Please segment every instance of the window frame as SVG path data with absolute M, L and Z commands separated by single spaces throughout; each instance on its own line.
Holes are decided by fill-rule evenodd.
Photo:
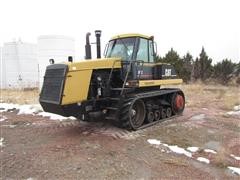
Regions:
M 150 39 L 148 39 L 148 46 L 149 60 L 148 58 L 150 64 L 151 63 L 155 63 L 155 59 L 154 54 L 155 53 L 154 50 L 154 41 Z M 150 52 L 150 46 L 152 43 L 152 52 Z M 152 60 L 150 63 L 150 56 L 152 56 Z M 152 53 L 152 54 L 151 55 L 151 53 Z
M 133 48 L 132 51 L 133 51 L 130 58 L 132 61 L 135 57 L 136 45 L 138 44 L 137 39 L 138 41 L 138 38 L 132 37 L 127 37 L 123 38 L 115 39 L 109 41 L 108 43 L 108 47 L 106 52 L 106 56 L 104 57 L 108 58 L 113 57 L 112 56 L 112 51 L 111 53 L 112 50 L 115 46 L 118 40 L 119 42 L 124 41 L 124 39 L 126 39 L 130 38 L 135 39 L 133 44 Z M 112 41 L 113 43 L 113 44 L 111 48 L 109 50 L 109 45 Z M 108 51 L 109 51 L 111 52 L 110 56 L 111 57 L 108 57 Z
M 152 48 L 152 51 L 153 55 L 149 54 L 151 53 L 150 50 L 150 44 L 152 43 L 153 46 L 153 40 L 141 37 L 138 37 L 137 40 L 137 48 L 136 53 L 135 57 L 136 55 L 135 59 L 138 60 L 137 58 L 139 49 L 140 47 L 141 39 L 147 40 L 147 56 L 148 58 L 146 62 L 144 60 L 144 63 L 152 63 L 156 62 L 154 61 L 154 48 Z M 151 56 L 153 57 L 152 61 L 150 61 L 150 56 Z

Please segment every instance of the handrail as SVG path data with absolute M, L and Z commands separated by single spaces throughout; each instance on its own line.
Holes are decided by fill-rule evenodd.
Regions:
M 128 68 L 127 73 L 126 73 L 124 81 L 120 95 L 121 94 L 122 96 L 124 89 L 124 88 L 126 84 L 128 77 L 129 73 L 131 70 L 132 64 L 135 63 L 133 64 L 138 63 L 140 63 L 138 62 L 142 63 L 142 70 L 143 68 L 144 61 L 138 60 L 133 60 L 135 61 L 131 60 L 129 65 Z M 138 75 L 138 81 L 140 79 L 141 73 Z M 129 62 L 128 60 L 127 62 Z M 138 67 L 138 64 L 137 65 Z
M 131 69 L 132 63 L 132 61 L 131 61 L 128 67 L 127 73 L 126 73 L 124 81 L 120 95 L 124 94 L 123 93 L 124 88 L 128 77 L 129 73 Z
M 113 63 L 110 74 L 109 75 L 108 81 L 107 85 L 108 83 L 108 88 L 110 87 L 110 83 L 112 75 L 115 65 L 115 63 L 120 61 L 123 62 L 130 62 L 128 66 L 128 67 L 124 80 L 122 87 L 121 93 L 120 94 L 122 95 L 127 81 L 129 74 L 131 70 L 132 64 L 139 63 L 141 63 L 141 72 L 138 74 L 138 80 L 139 80 L 142 74 L 143 67 L 144 61 L 140 60 L 115 60 Z M 137 64 L 137 68 L 138 66 L 140 64 Z M 138 72 L 138 67 L 137 70 Z
M 122 61 L 120 60 L 115 60 L 113 63 L 109 76 L 107 84 L 108 88 L 110 87 L 110 81 L 112 76 L 113 70 L 115 66 L 115 63 L 119 61 Z

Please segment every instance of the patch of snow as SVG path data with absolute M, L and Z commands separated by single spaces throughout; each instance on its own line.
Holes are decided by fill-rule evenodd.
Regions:
M 232 170 L 233 173 L 240 175 L 240 168 L 228 166 L 228 169 Z
M 176 153 L 179 154 L 183 154 L 188 157 L 192 157 L 192 154 L 184 149 L 184 148 L 179 147 L 176 145 L 170 145 L 162 143 L 161 142 L 160 140 L 154 139 L 150 139 L 146 140 L 149 141 L 147 142 L 153 145 L 162 145 L 166 147 L 171 150 L 171 151 Z
M 35 180 L 35 178 L 30 177 L 25 180 Z
M 14 128 L 18 125 L 1 125 L 4 127 Z
M 234 111 L 240 111 L 240 105 L 236 106 L 234 106 L 234 109 L 233 107 Z
M 154 139 L 150 139 L 146 140 L 149 141 L 147 142 L 153 145 L 160 145 L 161 143 L 161 141 Z
M 19 105 L 18 104 L 6 103 L 0 103 L 0 112 L 6 112 L 6 111 L 14 109 L 18 109 L 19 107 Z
M 185 148 L 178 147 L 177 145 L 171 146 L 167 145 L 166 147 L 167 147 L 172 151 L 178 154 L 183 154 L 187 156 L 188 157 L 192 157 L 192 154 L 184 149 Z
M 2 122 L 8 119 L 4 116 L 3 115 L 0 119 L 0 122 Z
M 199 149 L 199 147 L 188 147 L 187 150 L 191 152 L 197 152 Z
M 235 116 L 240 116 L 240 105 L 236 106 L 234 106 L 233 111 L 230 111 L 225 114 Z
M 76 120 L 76 118 L 72 116 L 71 116 L 66 119 L 75 120 Z
M 237 160 L 240 160 L 240 157 L 236 156 L 232 154 L 230 156 Z
M 197 160 L 201 162 L 203 162 L 207 164 L 211 163 L 210 162 L 209 159 L 201 157 L 198 157 Z
M 20 110 L 19 111 L 18 114 L 32 114 L 42 111 L 42 109 L 40 105 L 38 104 L 27 105 L 23 105 L 8 103 L 0 103 L 0 112 L 5 112 L 9 110 L 16 109 Z
M 209 149 L 204 149 L 204 152 L 216 154 L 217 152 L 213 150 Z
M 193 116 L 189 119 L 192 120 L 200 120 L 204 119 L 206 115 L 204 114 L 201 114 Z
M 60 115 L 55 114 L 46 112 L 42 112 L 42 108 L 41 108 L 40 104 L 23 105 L 7 103 L 0 103 L 0 112 L 5 112 L 12 109 L 16 109 L 19 110 L 18 115 L 23 114 L 29 114 L 34 115 L 36 114 L 44 117 L 48 117 L 53 120 L 64 120 L 68 119 L 72 120 L 76 120 L 76 118 L 71 116 L 72 117 L 64 117 Z M 0 121 L 4 121 L 1 117 Z
M 44 117 L 48 117 L 53 120 L 60 120 L 60 121 L 69 119 L 74 120 L 76 120 L 76 118 L 72 117 L 66 117 L 52 113 L 44 112 L 39 112 L 41 113 L 36 114 Z
M 19 110 L 18 115 L 23 114 L 34 114 L 38 112 L 42 111 L 42 110 L 39 104 L 34 104 L 32 105 L 21 105 L 19 106 Z
M 5 146 L 3 144 L 4 138 L 1 137 L 0 140 L 0 147 L 1 147 Z
M 235 116 L 233 115 L 240 116 L 240 111 L 230 111 L 225 114 L 230 115 L 232 115 Z
M 53 120 L 65 120 L 68 118 L 66 117 L 52 113 L 46 112 L 41 112 L 37 114 L 44 117 L 48 117 Z

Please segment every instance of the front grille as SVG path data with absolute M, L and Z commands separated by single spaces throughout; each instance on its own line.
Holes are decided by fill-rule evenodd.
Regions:
M 40 95 L 40 100 L 41 102 L 45 102 L 57 104 L 61 104 L 61 102 L 63 90 L 64 83 L 67 70 L 67 68 L 68 66 L 64 64 L 55 64 L 47 67 L 44 78 L 44 80 L 42 88 Z

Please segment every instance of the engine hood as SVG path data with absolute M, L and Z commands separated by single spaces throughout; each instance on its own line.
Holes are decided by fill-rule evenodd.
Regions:
M 121 58 L 102 58 L 104 59 L 100 59 L 84 60 L 76 62 L 68 63 L 70 62 L 65 63 L 68 65 L 68 70 L 69 72 L 74 71 L 88 70 L 101 69 L 111 69 L 113 66 L 114 64 L 114 68 L 121 68 Z

